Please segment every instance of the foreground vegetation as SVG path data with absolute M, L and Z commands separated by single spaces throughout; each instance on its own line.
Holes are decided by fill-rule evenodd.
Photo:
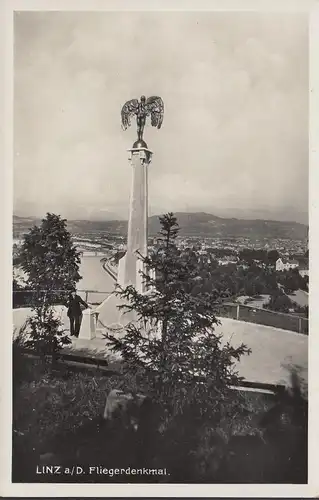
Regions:
M 145 467 L 169 471 L 167 475 L 156 477 L 156 482 L 306 482 L 307 404 L 302 396 L 296 377 L 292 381 L 293 393 L 278 394 L 277 402 L 267 396 L 243 394 L 239 389 L 242 380 L 235 367 L 242 357 L 250 354 L 250 348 L 242 344 L 235 347 L 214 331 L 217 324 L 216 309 L 222 302 L 223 294 L 216 288 L 206 291 L 199 260 L 177 248 L 176 239 L 179 229 L 173 213 L 160 217 L 161 229 L 156 247 L 147 258 L 140 255 L 144 270 L 151 269 L 152 273 L 142 272 L 146 293 L 141 293 L 132 286 L 117 289 L 124 302 L 124 310 L 134 314 L 121 336 L 105 335 L 110 350 L 121 355 L 121 374 L 107 377 L 100 372 L 79 372 L 57 362 L 61 341 L 60 327 L 51 314 L 50 295 L 38 293 L 36 306 L 39 312 L 36 322 L 31 323 L 31 343 L 18 336 L 14 342 L 13 455 L 13 481 L 75 481 L 71 474 L 57 475 L 37 474 L 37 467 L 47 464 L 63 466 L 63 470 L 81 466 L 85 472 L 91 465 L 107 468 Z M 119 419 L 112 422 L 101 419 L 107 395 L 112 388 L 146 395 L 148 403 L 137 411 L 137 428 Z M 154 477 L 129 475 L 112 477 L 98 474 L 77 475 L 76 482 L 129 481 L 154 482 Z M 55 258 L 44 252 L 36 268 L 42 267 L 44 285 L 46 271 L 53 290 Z M 38 357 L 31 360 L 22 352 L 26 344 Z M 72 279 L 62 264 L 61 279 L 66 283 Z M 33 244 L 27 248 L 28 262 L 33 265 Z M 64 229 L 64 222 L 53 216 L 54 226 Z M 42 248 L 42 236 L 35 232 L 37 244 Z M 55 236 L 47 238 L 54 243 Z M 199 291 L 194 294 L 195 284 Z
M 53 372 L 42 364 L 29 358 L 25 358 L 20 364 L 20 373 L 16 372 L 13 406 L 13 482 L 106 482 L 110 481 L 123 482 L 231 482 L 306 482 L 306 439 L 305 428 L 298 419 L 292 422 L 288 414 L 283 426 L 278 425 L 278 418 L 269 412 L 276 410 L 276 399 L 269 395 L 248 392 L 242 393 L 234 390 L 232 405 L 235 411 L 231 420 L 226 415 L 213 425 L 211 421 L 194 419 L 189 410 L 173 422 L 161 421 L 161 427 L 157 425 L 155 430 L 145 429 L 147 441 L 128 429 L 109 429 L 101 417 L 108 391 L 114 387 L 129 390 L 137 389 L 136 378 L 120 375 L 108 376 L 97 370 L 81 372 L 64 366 Z M 82 466 L 86 471 L 88 466 L 101 464 L 105 467 L 163 467 L 169 471 L 170 476 L 146 477 L 131 476 L 115 477 L 104 475 L 78 476 L 76 480 L 68 475 L 56 476 L 36 475 L 36 466 L 47 463 L 71 467 L 75 465 Z M 265 422 L 264 414 L 268 411 L 269 422 Z M 284 435 L 288 436 L 289 447 L 287 452 L 287 442 Z M 302 424 L 306 426 L 306 414 Z

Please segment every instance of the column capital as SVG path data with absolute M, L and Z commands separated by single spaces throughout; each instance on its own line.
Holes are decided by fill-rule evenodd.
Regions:
M 131 148 L 127 150 L 129 154 L 129 160 L 131 160 L 133 155 L 138 155 L 140 159 L 144 162 L 150 163 L 153 153 L 152 151 L 147 148 L 143 147 L 138 147 L 140 148 Z

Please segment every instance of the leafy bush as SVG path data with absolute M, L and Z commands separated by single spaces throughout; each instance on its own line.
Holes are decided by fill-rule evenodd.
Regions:
M 25 355 L 26 341 L 27 340 L 25 332 L 26 324 L 18 332 L 14 332 L 14 335 L 12 345 L 12 366 L 13 374 L 12 372 L 13 389 L 14 393 L 21 384 L 29 379 L 31 374 L 30 370 L 30 366 L 27 359 Z
M 53 305 L 65 302 L 65 294 L 69 288 L 74 286 L 81 278 L 79 273 L 80 253 L 73 244 L 71 234 L 67 231 L 66 220 L 57 215 L 48 213 L 42 221 L 41 226 L 34 226 L 25 236 L 19 252 L 20 266 L 27 275 L 26 286 L 29 291 L 28 301 L 34 313 L 28 320 L 30 334 L 26 345 L 43 358 L 50 356 L 53 361 L 61 348 L 71 342 L 63 330 L 61 321 L 54 315 Z
M 283 286 L 286 293 L 291 293 L 299 289 L 307 290 L 307 278 L 302 277 L 299 273 L 298 269 L 291 269 L 289 270 L 277 273 L 278 284 L 279 282 Z
M 290 312 L 288 311 L 293 308 L 293 303 L 289 297 L 280 290 L 277 291 L 277 292 L 271 295 L 268 302 L 263 305 L 264 308 L 279 312 L 286 313 Z
M 41 226 L 34 226 L 25 236 L 19 254 L 21 267 L 27 276 L 27 285 L 34 290 L 45 290 L 53 293 L 53 291 L 66 290 L 74 286 L 81 278 L 79 273 L 80 253 L 73 244 L 71 235 L 66 227 L 66 220 L 55 214 L 48 213 L 42 221 Z

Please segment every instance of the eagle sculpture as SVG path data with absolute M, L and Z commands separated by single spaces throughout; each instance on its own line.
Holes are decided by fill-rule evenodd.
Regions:
M 164 104 L 162 98 L 157 96 L 151 96 L 147 100 L 145 96 L 141 96 L 140 102 L 138 99 L 132 99 L 124 104 L 121 111 L 122 127 L 125 131 L 131 124 L 131 117 L 136 116 L 138 141 L 139 145 L 146 144 L 143 139 L 143 134 L 146 121 L 146 117 L 151 116 L 151 125 L 159 129 L 161 128 L 163 120 L 164 110 Z

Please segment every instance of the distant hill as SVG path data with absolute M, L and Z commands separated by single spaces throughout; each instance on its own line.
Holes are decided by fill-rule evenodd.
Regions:
M 180 234 L 184 236 L 193 236 L 235 238 L 244 237 L 261 239 L 262 238 L 288 238 L 294 240 L 307 239 L 307 234 L 308 226 L 300 223 L 257 219 L 251 220 L 218 217 L 207 213 L 202 212 L 190 213 L 181 212 L 175 214 L 178 220 L 180 227 Z M 118 220 L 106 221 L 71 220 L 67 222 L 69 231 L 74 234 L 83 234 L 105 232 L 126 236 L 127 232 L 127 221 Z M 30 227 L 41 222 L 39 218 L 13 216 L 13 227 L 14 235 L 18 236 L 28 231 Z M 160 226 L 158 216 L 153 216 L 149 218 L 149 234 L 154 235 L 159 232 Z
M 194 236 L 228 237 L 273 238 L 305 239 L 307 236 L 307 226 L 296 222 L 291 222 L 267 220 L 257 219 L 251 220 L 232 218 L 224 218 L 205 213 L 175 213 L 181 229 L 180 234 Z M 149 221 L 149 228 L 150 234 L 158 232 L 159 224 L 158 217 L 151 217 Z
M 37 224 L 41 223 L 41 219 L 34 217 L 22 217 L 14 215 L 13 216 L 13 234 L 18 236 L 19 235 L 23 234 L 25 232 L 34 225 L 39 225 Z

